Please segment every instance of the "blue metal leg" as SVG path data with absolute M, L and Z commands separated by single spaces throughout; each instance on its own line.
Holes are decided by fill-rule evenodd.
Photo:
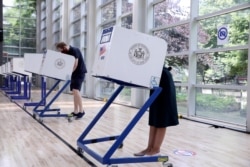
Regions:
M 9 97 L 14 100 L 26 100 L 30 99 L 30 96 L 28 96 L 28 88 L 27 90 L 28 86 L 27 88 L 28 84 L 28 80 L 26 75 L 24 75 L 23 78 L 23 84 L 24 82 L 23 87 L 23 94 L 21 94 L 21 89 L 22 85 L 21 87 L 21 81 L 19 87 L 19 91 L 18 95 L 13 96 Z
M 56 100 L 66 87 L 70 84 L 70 80 L 68 80 L 64 85 L 56 94 L 51 100 L 44 108 L 45 109 L 39 110 L 37 109 L 43 101 L 44 100 L 46 99 L 42 99 L 40 102 L 33 110 L 36 113 L 40 113 L 39 116 L 40 117 L 66 117 L 69 115 L 67 114 L 45 114 L 45 112 L 52 111 L 60 111 L 60 109 L 50 109 L 50 107 L 55 100 Z M 49 94 L 53 91 L 58 84 L 59 84 L 60 80 L 58 80 L 45 97 L 46 98 L 47 98 Z
M 24 107 L 27 106 L 39 106 L 37 105 L 41 106 L 45 106 L 46 104 L 46 81 L 44 77 L 42 75 L 41 82 L 41 97 L 42 101 L 38 102 L 32 102 L 24 103 Z M 29 99 L 31 96 L 31 85 L 29 82 Z
M 123 87 L 124 86 L 120 86 L 114 93 L 111 97 L 111 98 L 100 111 L 97 115 L 92 121 L 79 138 L 78 137 L 77 143 L 78 147 L 103 164 L 114 164 L 129 163 L 150 162 L 160 162 L 158 161 L 164 162 L 168 161 L 168 156 L 162 156 L 140 157 L 132 157 L 114 158 L 110 158 L 113 154 L 119 147 L 122 143 L 123 141 L 135 125 L 143 115 L 145 112 L 151 105 L 160 93 L 162 89 L 163 88 L 157 87 L 155 87 L 153 93 L 150 97 L 145 103 L 135 116 L 120 135 L 118 136 L 113 136 L 96 139 L 93 139 L 83 140 L 90 131 L 106 110 L 115 98 L 121 91 Z M 86 146 L 87 144 L 91 144 L 99 142 L 107 141 L 109 140 L 115 140 L 114 144 L 113 144 L 103 157 Z

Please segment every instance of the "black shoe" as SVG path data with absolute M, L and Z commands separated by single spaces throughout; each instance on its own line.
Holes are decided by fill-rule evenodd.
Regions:
M 71 111 L 70 115 L 75 116 L 77 116 L 78 113 L 72 112 Z
M 82 118 L 85 114 L 85 112 L 80 112 L 75 115 L 76 117 L 76 119 L 78 119 Z

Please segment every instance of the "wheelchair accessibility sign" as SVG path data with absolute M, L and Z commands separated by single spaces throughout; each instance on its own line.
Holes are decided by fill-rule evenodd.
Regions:
M 228 27 L 227 25 L 222 25 L 224 26 L 219 26 L 217 29 L 217 45 L 223 45 L 227 43 L 228 43 L 229 34 Z

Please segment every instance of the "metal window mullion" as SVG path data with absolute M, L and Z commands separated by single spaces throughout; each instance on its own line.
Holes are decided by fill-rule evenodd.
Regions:
M 230 8 L 222 10 L 212 13 L 201 16 L 195 17 L 195 20 L 198 21 L 211 18 L 214 17 L 219 16 L 233 12 L 239 11 L 242 10 L 249 8 L 250 8 L 250 3 L 246 3 L 244 4 Z

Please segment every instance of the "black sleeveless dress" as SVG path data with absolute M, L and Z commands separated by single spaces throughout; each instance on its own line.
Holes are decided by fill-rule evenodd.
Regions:
M 168 69 L 164 67 L 162 71 L 160 82 L 159 86 L 163 89 L 162 90 L 158 97 L 155 100 L 150 107 L 149 112 L 149 125 L 152 126 L 159 128 L 162 128 L 170 126 L 174 126 L 179 124 L 178 117 L 177 107 L 176 96 L 176 92 L 174 82 L 172 76 L 172 75 Z M 152 94 L 152 90 L 151 89 L 150 94 Z

